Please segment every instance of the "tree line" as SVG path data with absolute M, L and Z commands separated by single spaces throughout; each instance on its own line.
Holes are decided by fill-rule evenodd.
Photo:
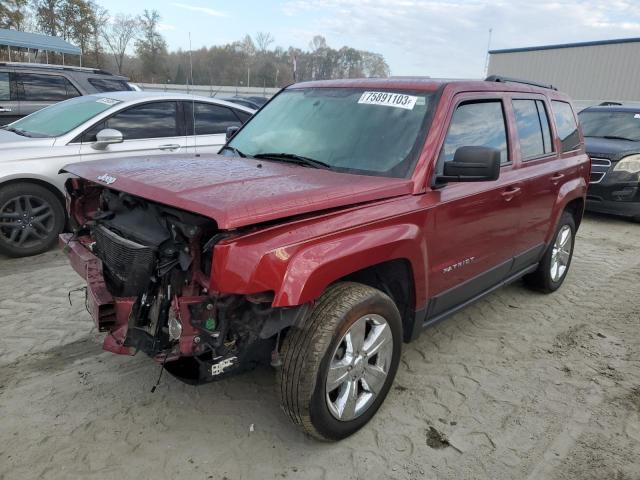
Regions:
M 390 69 L 382 55 L 345 46 L 338 49 L 331 48 L 322 36 L 315 36 L 306 49 L 274 46 L 275 41 L 271 33 L 259 32 L 228 44 L 201 48 L 191 51 L 178 50 L 170 51 L 160 31 L 161 16 L 157 10 L 146 10 L 137 16 L 120 13 L 113 14 L 93 0 L 0 0 L 0 27 L 57 36 L 78 46 L 83 50 L 82 66 L 102 68 L 125 75 L 138 82 L 178 84 L 278 87 L 297 81 L 366 77 L 389 77 Z M 43 61 L 43 52 L 34 53 L 18 50 L 13 52 L 13 59 Z M 59 55 L 48 53 L 48 60 L 52 63 L 60 63 Z M 79 59 L 65 57 L 65 63 L 78 63 Z M 8 52 L 2 48 L 0 58 L 7 60 Z

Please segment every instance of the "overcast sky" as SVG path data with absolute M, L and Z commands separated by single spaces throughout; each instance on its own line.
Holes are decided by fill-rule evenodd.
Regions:
M 193 48 L 227 43 L 258 31 L 271 32 L 278 46 L 306 48 L 314 35 L 323 35 L 331 47 L 338 48 L 345 45 L 382 53 L 390 66 L 393 75 L 426 75 L 434 77 L 479 77 L 483 74 L 490 27 L 493 31 L 491 48 L 495 49 L 631 37 L 640 37 L 640 0 L 590 0 L 548 1 L 522 0 L 503 1 L 449 0 L 217 0 L 211 1 L 103 0 L 101 4 L 112 12 L 140 13 L 145 8 L 158 10 L 162 16 L 162 32 L 171 47 L 188 49 L 188 33 L 191 32 Z

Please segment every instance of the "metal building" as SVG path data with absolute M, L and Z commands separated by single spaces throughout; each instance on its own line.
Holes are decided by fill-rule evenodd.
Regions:
M 580 108 L 606 101 L 633 103 L 640 102 L 640 37 L 623 39 L 498 50 L 490 51 L 488 75 L 500 75 L 531 80 L 547 84 L 551 84 L 570 95 Z

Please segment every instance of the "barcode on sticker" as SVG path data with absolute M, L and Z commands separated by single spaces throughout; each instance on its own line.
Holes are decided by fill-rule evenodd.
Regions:
M 388 106 L 410 110 L 412 110 L 416 104 L 418 97 L 404 94 L 385 92 L 365 91 L 360 98 L 358 102 L 360 104 L 379 105 Z
M 100 103 L 111 106 L 121 102 L 118 101 L 118 100 L 107 98 L 101 98 L 95 101 L 98 103 Z

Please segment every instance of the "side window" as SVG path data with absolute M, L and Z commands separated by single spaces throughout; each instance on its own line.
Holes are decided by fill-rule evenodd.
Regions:
M 60 101 L 81 95 L 76 89 L 64 76 L 54 75 L 46 75 L 22 73 L 17 75 L 18 80 L 22 85 L 22 96 L 21 100 L 28 101 Z
M 130 86 L 125 81 L 121 80 L 110 79 L 102 78 L 89 78 L 88 81 L 99 92 L 127 91 L 132 90 Z
M 579 147 L 579 137 L 576 120 L 571 107 L 568 103 L 560 101 L 552 101 L 552 106 L 558 135 L 561 141 L 561 148 L 563 152 L 574 150 Z
M 463 146 L 484 146 L 498 149 L 501 153 L 501 164 L 509 163 L 507 148 L 507 138 L 504 114 L 501 101 L 494 100 L 492 101 L 484 101 L 464 103 L 458 106 L 452 118 L 438 161 L 438 171 L 442 170 L 444 162 L 452 161 L 456 150 Z
M 222 134 L 226 133 L 227 128 L 231 126 L 240 126 L 242 123 L 234 113 L 228 108 L 210 104 L 202 103 L 195 103 L 195 123 L 196 135 L 201 135 Z
M 106 128 L 119 130 L 123 135 L 124 140 L 142 139 L 178 136 L 177 113 L 177 106 L 176 102 L 156 102 L 132 107 L 114 115 L 106 121 Z
M 10 83 L 10 74 L 7 72 L 0 72 L 0 101 L 7 101 L 11 100 Z
M 251 114 L 240 110 L 234 109 L 233 111 L 243 124 L 252 116 Z
M 521 155 L 524 160 L 539 157 L 552 152 L 550 137 L 550 131 L 548 119 L 543 102 L 538 100 L 513 100 L 513 103 L 520 146 Z

